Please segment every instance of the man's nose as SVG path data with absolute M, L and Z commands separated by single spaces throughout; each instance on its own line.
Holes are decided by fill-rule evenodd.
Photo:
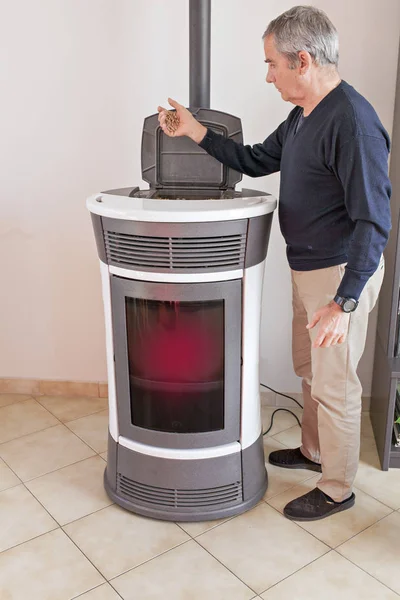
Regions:
M 274 78 L 271 74 L 270 70 L 269 68 L 267 74 L 266 78 L 266 82 L 269 83 L 273 83 L 274 79 Z

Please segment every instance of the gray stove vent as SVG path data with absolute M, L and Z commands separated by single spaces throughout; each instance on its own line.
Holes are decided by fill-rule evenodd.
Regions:
M 230 270 L 244 268 L 246 245 L 246 233 L 240 233 L 229 235 L 187 238 L 142 236 L 112 231 L 104 231 L 107 261 L 115 266 L 150 271 L 208 271 Z
M 172 489 L 150 486 L 133 480 L 118 473 L 117 492 L 139 504 L 148 505 L 156 505 L 166 507 L 185 509 L 211 507 L 215 509 L 243 501 L 241 482 L 237 481 L 227 485 L 206 489 L 190 490 Z

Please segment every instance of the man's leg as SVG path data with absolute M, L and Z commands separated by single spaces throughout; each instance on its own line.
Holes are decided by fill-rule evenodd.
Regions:
M 297 287 L 292 274 L 292 298 L 293 310 L 292 333 L 292 350 L 294 370 L 298 376 L 303 378 L 303 396 L 304 406 L 302 424 L 302 448 L 279 450 L 271 452 L 269 456 L 269 462 L 276 466 L 295 469 L 306 469 L 321 472 L 320 459 L 317 412 L 318 404 L 311 396 L 312 375 L 311 370 L 311 344 L 310 335 L 307 329 L 308 317 L 302 301 L 299 296 Z
M 299 294 L 297 286 L 292 271 L 292 302 L 293 310 L 292 333 L 292 354 L 294 370 L 297 375 L 302 378 L 303 402 L 304 406 L 302 422 L 302 444 L 300 449 L 303 455 L 313 462 L 320 463 L 320 453 L 318 431 L 318 404 L 311 395 L 312 376 L 311 353 L 311 341 L 309 332 L 306 328 L 308 321 L 307 313 Z
M 359 456 L 361 406 L 361 385 L 356 372 L 358 364 L 364 349 L 368 322 L 368 315 L 377 300 L 383 277 L 383 261 L 367 284 L 361 296 L 359 305 L 355 312 L 350 314 L 348 334 L 345 343 L 328 348 L 313 348 L 311 352 L 312 369 L 313 375 L 311 387 L 311 395 L 317 405 L 318 429 L 323 476 L 316 486 L 335 502 L 342 502 L 351 496 L 353 482 L 357 471 Z M 336 267 L 294 274 L 299 295 L 305 306 L 310 320 L 314 312 L 329 302 L 335 294 L 344 272 L 344 264 Z M 318 333 L 318 324 L 310 333 L 313 340 Z

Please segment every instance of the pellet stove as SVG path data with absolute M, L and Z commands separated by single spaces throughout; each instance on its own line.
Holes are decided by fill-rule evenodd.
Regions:
M 92 217 L 100 263 L 105 314 L 109 399 L 109 434 L 108 459 L 104 482 L 108 494 L 120 506 L 146 516 L 170 520 L 197 521 L 226 517 L 248 510 L 261 499 L 267 487 L 260 414 L 259 379 L 259 335 L 263 273 L 275 200 L 271 195 L 255 190 L 234 190 L 242 175 L 218 163 L 189 138 L 169 138 L 159 128 L 157 114 L 144 120 L 142 143 L 142 177 L 149 185 L 149 189 L 129 188 L 107 191 L 90 197 L 86 202 Z M 237 117 L 202 106 L 204 87 L 193 95 L 191 77 L 191 110 L 200 122 L 228 138 L 242 143 L 241 122 Z M 209 1 L 192 0 L 190 6 L 191 30 L 191 55 L 197 55 L 192 46 L 209 38 Z

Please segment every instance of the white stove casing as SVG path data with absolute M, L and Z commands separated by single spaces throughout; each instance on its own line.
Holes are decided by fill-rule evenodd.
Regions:
M 109 404 L 109 438 L 108 463 L 105 475 L 105 486 L 110 497 L 124 508 L 147 516 L 169 520 L 196 521 L 220 518 L 240 513 L 254 506 L 264 495 L 267 485 L 267 476 L 264 463 L 260 411 L 259 376 L 259 355 L 261 304 L 265 260 L 273 211 L 276 207 L 276 201 L 272 196 L 250 190 L 243 190 L 242 197 L 226 200 L 158 200 L 130 197 L 130 189 L 92 195 L 87 201 L 87 208 L 91 212 L 99 251 L 105 322 Z M 239 438 L 221 443 L 215 442 L 215 435 L 211 445 L 197 445 L 186 447 L 172 442 L 165 445 L 160 442 L 160 436 L 154 435 L 154 444 L 146 437 L 147 443 L 121 431 L 121 403 L 127 400 L 117 396 L 116 344 L 120 343 L 115 333 L 111 287 L 112 278 L 141 282 L 191 285 L 241 280 L 241 338 L 240 409 L 237 415 Z M 256 252 L 258 259 L 248 266 L 245 259 L 241 268 L 231 267 L 226 270 L 210 270 L 199 272 L 146 269 L 114 264 L 107 254 L 107 245 L 104 241 L 106 225 L 117 220 L 128 224 L 146 224 L 146 231 L 154 226 L 154 237 L 163 236 L 164 229 L 172 224 L 180 224 L 182 238 L 186 226 L 200 224 L 203 228 L 224 226 L 228 221 L 245 223 L 248 238 L 250 221 L 261 223 L 251 244 L 264 243 L 264 248 Z M 232 467 L 232 479 L 226 474 Z

